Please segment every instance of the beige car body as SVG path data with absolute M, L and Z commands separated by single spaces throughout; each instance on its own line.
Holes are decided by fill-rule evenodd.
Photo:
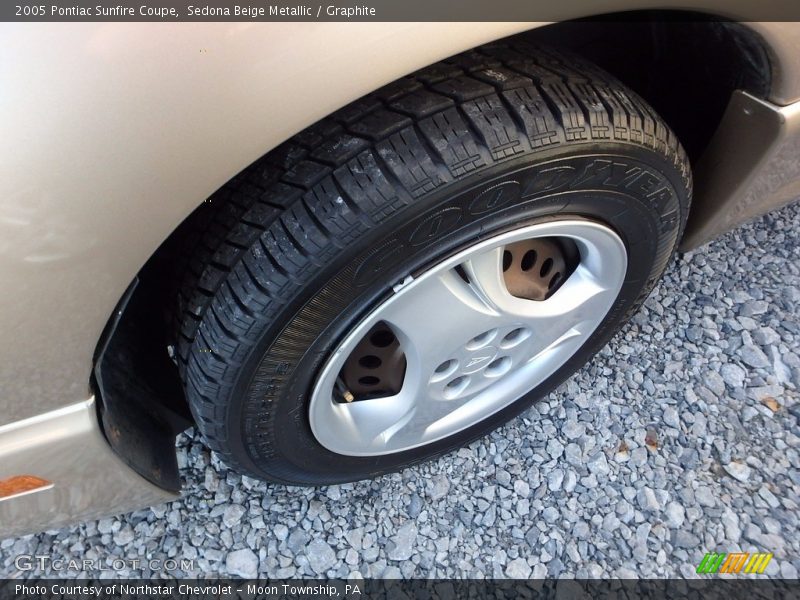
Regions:
M 0 499 L 0 537 L 57 527 L 68 523 L 164 502 L 177 497 L 140 477 L 113 452 L 100 427 L 90 385 L 94 351 L 103 330 L 125 290 L 157 247 L 197 205 L 244 167 L 297 132 L 354 99 L 416 69 L 479 44 L 544 25 L 540 23 L 169 23 L 0 24 L 0 132 L 0 420 L 0 481 L 26 474 L 52 482 L 41 490 Z M 758 22 L 747 25 L 764 39 L 773 69 L 770 95 L 763 99 L 737 93 L 722 121 L 735 127 L 721 127 L 703 159 L 710 166 L 696 187 L 695 211 L 683 246 L 693 248 L 743 221 L 800 196 L 800 24 Z M 746 22 L 750 16 L 743 3 L 697 0 L 698 7 Z M 619 9 L 623 2 L 567 3 L 562 19 Z M 756 132 L 753 144 L 732 143 L 732 131 Z M 658 7 L 687 4 L 665 0 Z

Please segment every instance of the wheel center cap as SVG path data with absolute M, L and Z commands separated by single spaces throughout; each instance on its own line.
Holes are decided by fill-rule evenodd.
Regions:
M 497 348 L 491 346 L 490 346 L 479 349 L 468 356 L 462 369 L 462 372 L 466 374 L 470 374 L 478 371 L 482 369 L 496 357 L 498 352 Z

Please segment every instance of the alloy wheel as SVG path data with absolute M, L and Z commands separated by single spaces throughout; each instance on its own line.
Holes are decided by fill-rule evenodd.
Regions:
M 592 221 L 571 219 L 530 225 L 479 242 L 416 276 L 395 284 L 392 296 L 379 305 L 345 337 L 323 368 L 312 393 L 309 408 L 310 425 L 315 438 L 330 451 L 350 456 L 374 456 L 405 451 L 448 437 L 489 417 L 539 385 L 575 354 L 603 320 L 619 294 L 628 265 L 624 243 L 609 227 Z

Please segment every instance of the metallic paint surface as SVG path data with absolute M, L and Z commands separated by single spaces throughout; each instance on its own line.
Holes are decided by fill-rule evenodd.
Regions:
M 22 474 L 39 477 L 53 483 L 44 489 L 0 500 L 0 538 L 54 528 L 79 520 L 89 519 L 111 513 L 119 513 L 171 500 L 177 496 L 152 485 L 125 465 L 110 449 L 99 428 L 94 401 L 89 400 L 0 428 L 0 481 Z
M 748 22 L 748 26 L 762 37 L 770 55 L 772 70 L 772 88 L 768 99 L 775 104 L 783 106 L 800 101 L 800 24 L 793 22 Z
M 755 98 L 744 92 L 736 91 L 733 96 L 720 126 L 696 168 L 694 199 L 686 231 L 681 243 L 681 249 L 688 250 L 695 248 L 742 223 L 752 219 L 771 209 L 778 208 L 800 197 L 800 102 L 783 108 Z

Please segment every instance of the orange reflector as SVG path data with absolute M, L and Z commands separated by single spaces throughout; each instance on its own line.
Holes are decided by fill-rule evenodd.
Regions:
M 19 495 L 41 490 L 52 486 L 52 483 L 44 479 L 29 475 L 21 475 L 0 481 L 0 500 Z

